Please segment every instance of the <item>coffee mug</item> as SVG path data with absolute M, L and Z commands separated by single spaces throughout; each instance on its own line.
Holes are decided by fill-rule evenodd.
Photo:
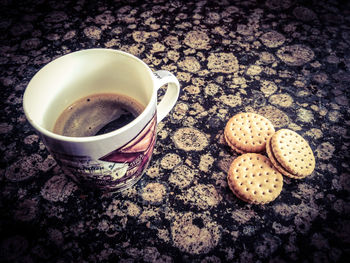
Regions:
M 71 53 L 58 58 L 47 64 L 35 74 L 26 88 L 23 99 L 23 106 L 25 114 L 29 122 L 39 134 L 47 149 L 68 176 L 80 184 L 107 191 L 121 191 L 133 185 L 141 178 L 148 166 L 152 155 L 156 140 L 156 126 L 169 112 L 173 107 L 178 99 L 180 88 L 179 82 L 173 74 L 167 71 L 161 70 L 153 72 L 143 61 L 132 55 L 122 51 L 110 49 L 98 48 L 84 50 Z M 143 106 L 143 110 L 129 123 L 115 130 L 100 135 L 76 137 L 59 134 L 54 131 L 55 123 L 64 110 L 68 108 L 81 98 L 97 95 L 95 94 L 119 94 L 133 99 Z M 167 83 L 167 89 L 159 104 L 157 90 Z M 86 126 L 81 124 L 80 128 Z

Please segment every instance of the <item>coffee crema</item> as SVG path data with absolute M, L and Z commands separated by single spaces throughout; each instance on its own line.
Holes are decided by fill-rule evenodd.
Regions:
M 145 107 L 135 99 L 125 95 L 114 93 L 102 93 L 100 94 L 95 94 L 79 99 L 66 108 L 60 115 L 56 121 L 53 130 L 54 133 L 61 135 L 72 137 L 82 137 L 100 135 L 116 130 L 128 124 L 141 114 Z

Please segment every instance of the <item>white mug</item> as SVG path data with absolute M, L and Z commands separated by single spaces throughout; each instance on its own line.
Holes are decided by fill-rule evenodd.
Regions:
M 99 49 L 89 49 L 71 53 L 54 60 L 38 71 L 29 83 L 24 93 L 23 106 L 26 117 L 39 134 L 46 147 L 64 171 L 76 181 L 81 184 L 108 191 L 121 191 L 135 184 L 142 176 L 149 165 L 156 139 L 156 126 L 169 112 L 173 107 L 178 99 L 180 88 L 178 80 L 172 73 L 162 70 L 153 72 L 143 61 L 132 55 L 118 50 L 98 48 Z M 100 135 L 85 137 L 70 137 L 57 134 L 53 132 L 53 126 L 63 110 L 80 98 L 99 93 L 116 93 L 126 95 L 136 100 L 145 107 L 141 114 L 128 124 L 114 131 Z M 161 101 L 157 104 L 157 90 L 165 84 L 168 84 L 167 90 Z

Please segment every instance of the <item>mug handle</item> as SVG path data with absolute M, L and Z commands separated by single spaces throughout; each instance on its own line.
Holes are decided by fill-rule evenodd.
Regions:
M 158 91 L 160 87 L 161 87 L 166 84 L 168 84 L 168 86 L 165 94 L 157 106 L 157 123 L 159 123 L 170 111 L 174 106 L 178 98 L 180 90 L 180 85 L 178 80 L 171 72 L 164 70 L 154 71 L 153 73 L 155 77 L 155 83 L 156 91 Z

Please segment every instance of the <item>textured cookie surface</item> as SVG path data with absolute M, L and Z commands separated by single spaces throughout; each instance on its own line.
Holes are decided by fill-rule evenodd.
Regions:
M 227 180 L 228 180 L 228 184 L 232 192 L 240 199 L 247 202 L 257 204 L 263 204 L 268 203 L 276 199 L 281 192 L 283 184 L 283 179 L 281 173 L 275 169 L 270 160 L 266 157 L 260 154 L 252 153 L 246 153 L 236 158 L 232 163 L 229 170 Z
M 230 148 L 238 153 L 242 154 L 246 153 L 245 152 L 238 148 L 230 142 L 228 138 L 227 138 L 225 134 L 224 133 L 224 138 L 226 142 L 230 147 Z
M 282 174 L 288 177 L 296 179 L 301 179 L 305 177 L 306 176 L 299 176 L 292 174 L 284 169 L 282 166 L 275 157 L 271 149 L 271 138 L 269 138 L 266 144 L 266 152 L 270 160 L 273 164 L 276 169 Z
M 258 114 L 252 113 L 238 113 L 229 119 L 225 127 L 225 132 L 224 130 L 225 137 L 228 143 L 233 149 L 235 148 L 243 152 L 261 152 L 265 150 L 266 142 L 268 138 L 272 136 L 275 132 L 273 124 L 269 120 L 262 116 Z
M 270 146 L 274 156 L 280 165 L 281 164 L 286 171 L 298 177 L 304 177 L 310 175 L 313 171 L 315 167 L 315 158 L 312 150 L 306 140 L 301 136 L 297 133 L 291 130 L 287 129 L 281 129 L 276 132 L 272 137 Z

